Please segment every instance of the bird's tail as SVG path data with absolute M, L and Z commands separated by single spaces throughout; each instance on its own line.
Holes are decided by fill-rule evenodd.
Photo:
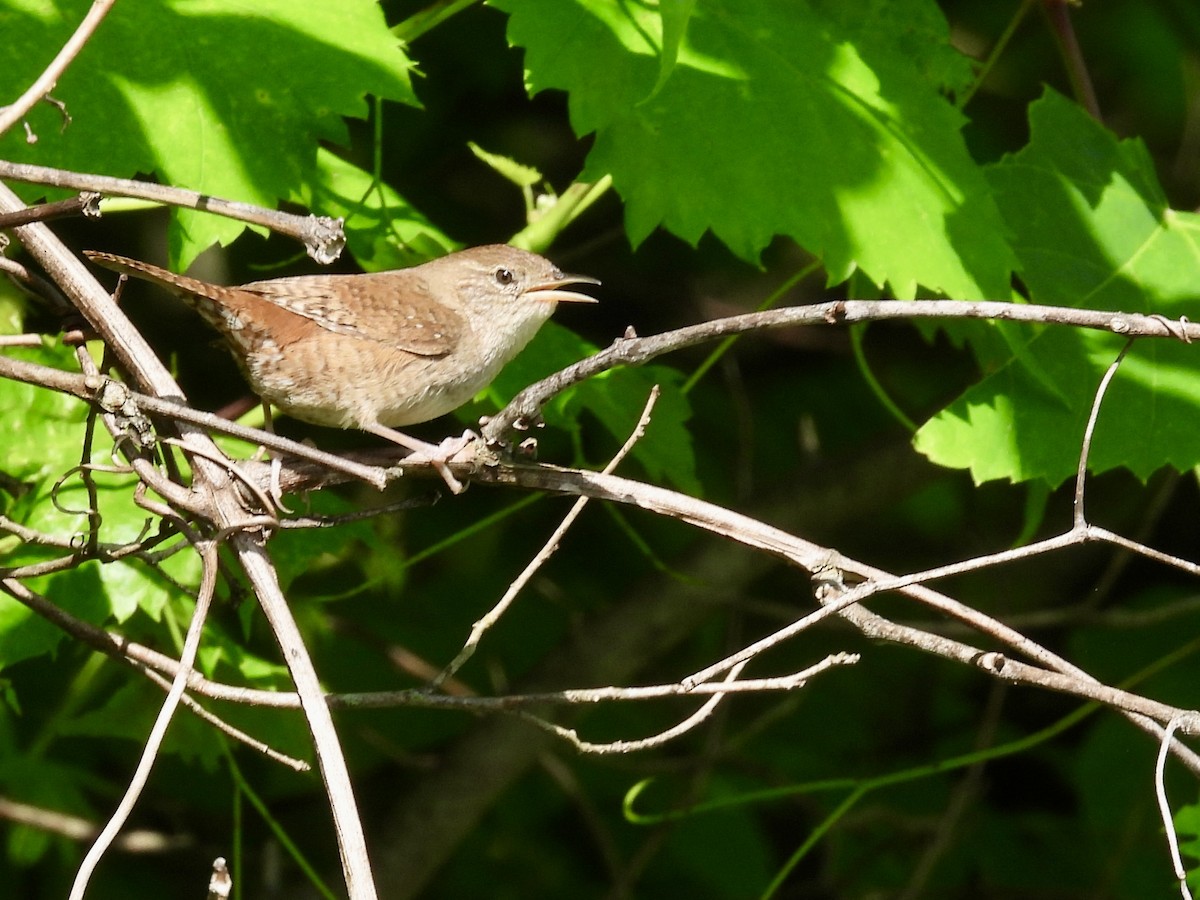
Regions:
M 155 283 L 162 288 L 186 300 L 191 301 L 190 295 L 196 295 L 218 302 L 222 299 L 221 292 L 225 289 L 196 279 L 176 274 L 155 265 L 109 253 L 87 250 L 83 250 L 84 255 L 93 262 L 105 268 Z

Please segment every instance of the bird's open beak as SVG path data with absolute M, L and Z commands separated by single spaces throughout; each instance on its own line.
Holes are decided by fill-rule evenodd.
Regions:
M 573 291 L 561 290 L 561 288 L 575 284 L 582 284 L 601 285 L 600 281 L 594 277 L 579 275 L 564 275 L 559 279 L 531 286 L 526 293 L 534 294 L 533 299 L 550 302 L 598 303 L 596 299 L 588 295 Z

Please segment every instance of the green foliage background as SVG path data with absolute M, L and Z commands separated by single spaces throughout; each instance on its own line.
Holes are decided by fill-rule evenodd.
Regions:
M 466 244 L 514 240 L 604 280 L 602 307 L 565 311 L 461 418 L 470 423 L 527 384 L 633 328 L 644 334 L 766 304 L 851 296 L 986 298 L 1194 317 L 1200 285 L 1200 15 L 1187 0 L 1093 4 L 1069 9 L 1104 124 L 1081 106 L 1049 23 L 1032 4 L 907 0 L 494 0 L 490 3 L 246 0 L 164 0 L 117 6 L 53 92 L 71 117 L 44 103 L 0 142 L 0 158 L 163 182 L 269 206 L 285 202 L 346 219 L 351 269 L 403 266 Z M 630 757 L 582 758 L 516 722 L 403 709 L 339 714 L 385 896 L 438 896 L 1153 897 L 1174 889 L 1149 786 L 1155 748 L 1122 721 L 1060 697 L 1007 691 L 977 675 L 829 627 L 757 662 L 758 673 L 794 671 L 837 649 L 862 651 L 863 661 L 792 695 L 737 699 L 687 739 Z M 554 402 L 539 440 L 544 460 L 599 467 L 631 429 L 651 384 L 665 388 L 653 425 L 623 473 L 706 497 L 897 572 L 965 558 L 1065 527 L 1083 427 L 1097 382 L 1122 345 L 1110 335 L 1008 323 L 797 331 L 746 338 L 709 369 L 704 348 L 596 380 Z M 805 578 L 677 524 L 595 504 L 461 676 L 474 692 L 674 681 L 812 608 Z M 282 532 L 269 545 L 327 687 L 340 692 L 421 685 L 413 657 L 441 666 L 555 526 L 565 503 L 478 488 L 436 505 L 321 532 Z M 212 857 L 230 856 L 245 896 L 276 897 L 309 883 L 290 856 L 270 884 L 265 861 L 289 840 L 326 881 L 337 885 L 336 855 L 318 778 L 286 773 L 181 713 L 135 825 L 189 836 L 188 847 L 156 857 L 110 856 L 89 897 L 177 896 L 201 890 Z M 0 795 L 102 822 L 122 789 L 161 696 L 138 677 L 76 645 L 11 599 L 0 595 Z M 1136 677 L 1139 692 L 1195 707 L 1194 585 L 1141 562 L 1088 550 L 964 578 L 944 587 L 964 602 L 1013 622 L 1110 684 Z M 1136 344 L 1107 396 L 1092 455 L 1091 514 L 1168 552 L 1195 556 L 1195 500 L 1200 384 L 1193 347 L 1164 340 Z M 86 529 L 86 493 L 77 476 L 85 407 L 55 395 L 4 382 L 3 515 L 28 527 L 68 537 Z M 311 270 L 292 245 L 209 215 L 112 212 L 100 221 L 54 226 L 73 245 L 205 266 L 204 276 L 232 281 Z M 198 563 L 183 546 L 160 566 L 93 562 L 30 584 L 75 615 L 171 653 L 186 625 Z M 126 302 L 198 406 L 217 408 L 245 391 L 232 366 L 186 315 L 146 290 Z M 87 10 L 87 0 L 0 0 L 0 98 L 15 98 L 36 77 Z M 210 678 L 283 690 L 288 679 L 253 603 L 228 584 L 200 660 Z M 78 843 L 13 824 L 0 869 L 14 896 L 62 896 L 83 850 Z M 669 727 L 690 705 L 605 705 L 568 719 L 592 741 L 639 737 Z M 11 352 L 64 369 L 74 366 L 45 313 L 0 284 L 5 331 L 45 330 L 44 348 Z M 103 541 L 131 541 L 144 530 L 128 477 L 98 479 Z M 309 752 L 298 714 L 220 708 L 220 714 L 288 753 Z M 461 838 L 441 843 L 419 812 L 423 793 L 464 804 Z M 382 502 L 349 488 L 293 501 L 332 514 Z M 362 446 L 367 439 L 283 422 L 281 430 L 334 449 Z M 0 544 L 6 568 L 62 555 L 6 536 Z M 440 865 L 418 875 L 401 863 L 415 846 Z M 896 601 L 882 611 L 926 623 L 928 615 Z M 421 431 L 432 439 L 460 427 L 443 421 Z M 527 168 L 487 162 L 470 144 Z M 526 752 L 520 765 L 498 757 L 510 745 Z M 1178 823 L 1197 833 L 1194 807 Z

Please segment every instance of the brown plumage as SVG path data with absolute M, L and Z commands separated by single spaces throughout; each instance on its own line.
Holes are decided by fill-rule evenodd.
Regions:
M 215 285 L 125 257 L 91 251 L 84 254 L 99 265 L 155 283 L 187 302 L 221 333 L 256 394 L 299 419 L 317 424 L 368 430 L 429 456 L 430 447 L 392 428 L 431 420 L 460 406 L 489 384 L 502 367 L 525 346 L 560 301 L 595 301 L 563 288 L 574 283 L 599 283 L 589 277 L 566 275 L 542 256 L 501 244 L 467 249 L 408 269 L 353 275 L 312 275 L 264 280 L 234 287 Z M 439 468 L 446 475 L 444 453 Z

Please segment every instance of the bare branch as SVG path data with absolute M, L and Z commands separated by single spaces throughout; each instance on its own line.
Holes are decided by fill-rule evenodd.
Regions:
M 1077 470 L 1073 509 L 1075 528 L 1083 528 L 1086 523 L 1084 504 L 1085 485 L 1092 438 L 1103 400 L 1108 387 L 1133 343 L 1130 338 L 1107 369 L 1097 388 L 1082 440 L 1080 458 Z
M 117 411 L 132 403 L 131 409 L 192 424 L 318 464 L 363 480 L 380 489 L 386 485 L 387 473 L 381 468 L 363 465 L 262 430 L 241 425 L 170 399 L 162 399 L 133 391 L 120 383 L 101 376 L 97 379 L 23 361 L 0 356 L 0 376 L 52 389 Z M 265 465 L 244 461 L 243 466 Z M 227 468 L 231 463 L 226 461 L 217 465 Z M 214 451 L 205 449 L 211 459 Z
M 0 136 L 6 132 L 26 115 L 35 105 L 52 91 L 58 79 L 83 48 L 116 0 L 93 0 L 92 5 L 84 19 L 50 64 L 28 89 L 12 105 L 0 108 Z
M 676 725 L 648 738 L 606 743 L 592 743 L 580 739 L 576 730 L 555 724 L 532 715 L 526 716 L 527 720 L 565 740 L 581 752 L 604 755 L 629 753 L 657 747 L 685 734 L 710 717 L 722 700 L 732 693 L 737 693 L 740 684 L 737 679 L 746 663 L 740 663 L 732 667 L 721 682 L 702 685 L 712 696 L 698 710 Z M 858 654 L 836 653 L 796 674 L 777 681 L 785 682 L 787 691 L 800 689 L 813 677 L 837 666 L 855 664 L 859 659 Z M 759 680 L 752 686 L 741 684 L 743 690 L 761 691 L 766 680 Z M 632 693 L 620 699 L 634 699 Z
M 932 581 L 1104 540 L 1197 575 L 1200 566 L 1087 524 L 1082 507 L 1091 437 L 1115 362 L 1098 388 L 1080 454 L 1073 528 L 1065 534 L 1027 546 L 913 573 L 893 575 L 747 517 L 662 489 L 601 473 L 502 465 L 474 472 L 476 480 L 573 494 L 581 498 L 568 518 L 491 613 L 479 621 L 446 675 L 464 662 L 486 631 L 551 551 L 586 499 L 597 497 L 642 507 L 767 552 L 812 573 L 818 604 L 810 613 L 673 685 L 534 693 L 503 697 L 443 697 L 417 691 L 331 697 L 324 695 L 264 548 L 267 531 L 278 526 L 273 499 L 278 496 L 279 470 L 227 459 L 196 426 L 217 428 L 175 399 L 156 359 L 139 359 L 140 345 L 124 331 L 123 316 L 88 300 L 89 285 L 67 288 L 105 338 L 115 337 L 114 353 L 132 357 L 131 376 L 145 391 L 138 394 L 85 368 L 83 377 L 52 371 L 37 372 L 39 383 L 54 384 L 100 407 L 107 428 L 136 449 L 124 448 L 141 480 L 139 501 L 160 515 L 202 523 L 209 538 L 227 539 L 256 592 L 298 689 L 260 701 L 276 706 L 299 705 L 307 716 L 336 824 L 346 880 L 353 898 L 373 898 L 370 866 L 346 763 L 329 713 L 332 706 L 424 705 L 458 709 L 517 711 L 533 719 L 541 705 L 698 694 L 712 695 L 694 715 L 649 739 L 602 744 L 582 742 L 574 730 L 537 719 L 538 724 L 587 752 L 624 752 L 654 746 L 697 727 L 729 692 L 796 690 L 803 677 L 737 680 L 748 661 L 828 617 L 838 615 L 870 638 L 902 644 L 977 668 L 994 679 L 1052 690 L 1114 707 L 1147 733 L 1157 736 L 1166 722 L 1179 722 L 1187 732 L 1200 731 L 1200 712 L 1179 709 L 1105 685 L 1016 630 L 928 587 Z M 997 318 L 1102 329 L 1119 335 L 1169 337 L 1189 342 L 1200 330 L 1185 319 L 994 303 L 840 301 L 722 320 L 645 339 L 630 337 L 526 391 L 486 427 L 488 435 L 499 438 L 509 426 L 534 419 L 545 399 L 564 386 L 614 365 L 635 365 L 668 350 L 751 329 L 917 317 Z M 99 632 L 88 637 L 160 680 L 150 669 L 175 677 L 168 699 L 186 689 L 239 702 L 259 702 L 262 693 L 204 681 L 185 663 L 177 663 Z M 863 605 L 884 592 L 902 594 L 987 638 L 978 646 L 880 617 Z M 195 485 L 184 489 L 175 469 L 159 470 L 148 461 L 146 449 L 154 439 L 147 413 L 180 421 L 181 445 L 194 463 Z M 1165 745 L 1194 772 L 1200 773 L 1200 757 L 1178 740 Z M 394 472 L 363 465 L 355 474 L 381 486 Z M 246 429 L 255 441 L 287 453 L 279 439 Z M 93 557 L 101 551 L 97 521 L 85 534 Z M 170 506 L 145 497 L 143 484 L 166 496 Z M 843 584 L 843 573 L 866 579 L 852 588 Z M 304 448 L 296 455 L 317 463 L 316 456 Z M 75 555 L 51 562 L 62 565 L 77 564 Z M 0 374 L 17 371 L 0 359 Z M 98 519 L 95 498 L 85 512 Z M 336 469 L 344 475 L 352 471 L 343 460 Z
M 639 740 L 621 741 L 599 744 L 581 740 L 575 730 L 551 723 L 534 716 L 527 717 L 530 721 L 564 739 L 581 752 L 603 755 L 628 753 L 656 747 L 685 734 L 710 717 L 724 698 L 724 694 L 719 693 L 714 695 L 692 714 L 679 723 L 651 737 Z M 724 680 L 725 684 L 733 683 L 744 667 L 743 663 L 731 668 Z
M 1082 670 L 1005 625 L 927 587 L 910 583 L 909 577 L 899 578 L 743 515 L 660 488 L 609 475 L 517 466 L 509 470 L 485 470 L 476 480 L 489 480 L 618 501 L 667 515 L 781 557 L 814 573 L 828 568 L 832 559 L 837 569 L 860 576 L 867 582 L 823 600 L 821 608 L 783 629 L 684 679 L 685 686 L 697 685 L 758 654 L 836 612 L 861 627 L 887 622 L 858 605 L 869 596 L 884 591 L 896 591 L 972 626 L 1051 670 L 1036 681 L 1029 670 L 1021 669 L 1019 679 L 1066 692 L 1113 704 L 1144 731 L 1158 727 L 1145 719 L 1147 713 L 1163 723 L 1185 711 L 1119 692 L 1097 693 L 1104 686 Z M 877 635 L 971 664 L 983 651 L 939 636 L 887 623 L 888 631 Z M 1175 752 L 1192 770 L 1200 774 L 1200 757 L 1180 745 Z M 1011 679 L 1016 669 L 1007 667 L 1003 677 Z
M 1184 865 L 1180 853 L 1178 841 L 1169 802 L 1166 795 L 1165 778 L 1165 767 L 1174 732 L 1184 723 L 1177 717 L 1171 720 L 1165 728 L 1157 757 L 1154 777 L 1157 801 L 1171 857 L 1173 870 L 1180 887 L 1183 900 L 1192 900 L 1192 895 L 1187 884 L 1187 869 Z
M 474 712 L 505 712 L 552 704 L 589 706 L 599 702 L 642 701 L 676 697 L 791 691 L 803 686 L 809 671 L 788 675 L 687 685 L 679 683 L 632 687 L 579 688 L 498 696 L 448 695 L 434 693 L 425 688 L 361 693 L 325 694 L 330 708 L 377 709 L 406 707 Z M 154 672 L 174 678 L 179 672 L 178 661 L 159 652 L 96 627 L 73 616 L 13 579 L 0 579 L 0 587 L 35 612 L 80 641 L 113 658 L 129 664 L 161 684 Z M 194 670 L 187 674 L 187 690 L 216 700 L 280 709 L 300 709 L 299 695 L 291 692 L 255 689 L 213 682 Z M 857 654 L 836 654 L 829 658 L 829 665 L 848 665 L 858 662 Z
M 294 682 L 313 737 L 319 767 L 329 797 L 342 858 L 343 872 L 351 900 L 374 900 L 376 893 L 363 832 L 346 762 L 314 667 L 289 606 L 278 584 L 276 572 L 260 541 L 244 533 L 234 535 L 231 541 L 248 576 L 255 585 L 260 605 L 271 627 Z
M 130 665 L 168 693 L 173 683 L 161 673 L 177 679 L 182 671 L 187 680 L 187 689 L 211 695 L 221 693 L 216 690 L 206 691 L 205 687 L 211 684 L 196 671 L 185 672 L 177 660 L 98 628 L 74 617 L 13 578 L 0 579 L 1 589 L 75 638 L 112 658 Z M 279 752 L 226 722 L 204 708 L 185 693 L 179 700 L 190 711 L 231 737 L 268 757 L 297 771 L 307 771 L 311 768 L 308 763 Z M 292 699 L 291 708 L 300 708 L 295 694 L 287 694 Z M 221 685 L 230 693 L 236 693 L 239 689 Z
M 522 390 L 501 412 L 491 418 L 482 431 L 489 440 L 499 441 L 512 429 L 536 421 L 545 402 L 564 389 L 610 368 L 641 365 L 658 356 L 718 338 L 757 330 L 789 327 L 850 324 L 861 322 L 918 319 L 988 319 L 1080 327 L 1108 332 L 1127 337 L 1166 337 L 1187 342 L 1200 337 L 1200 325 L 1181 319 L 1172 321 L 1155 315 L 992 301 L 966 301 L 936 300 L 888 301 L 835 300 L 824 303 L 752 313 L 719 319 L 647 337 L 625 336 L 588 358 Z
M 288 767 L 297 772 L 307 772 L 312 770 L 309 763 L 278 751 L 242 730 L 235 727 L 209 711 L 185 693 L 180 697 L 180 702 L 195 715 L 231 738 L 270 759 Z M 165 691 L 169 691 L 172 683 L 147 666 L 135 666 L 148 678 Z M 188 687 L 191 687 L 192 678 L 188 676 Z
M 75 197 L 65 200 L 42 204 L 23 210 L 0 215 L 0 230 L 34 222 L 43 222 L 55 219 L 80 216 L 99 218 L 100 214 L 99 204 L 100 194 L 93 192 L 83 192 Z
M 204 575 L 179 662 L 179 669 L 152 729 L 146 740 L 138 766 L 118 807 L 87 853 L 76 874 L 70 894 L 70 900 L 82 900 L 92 873 L 128 818 L 147 781 L 175 711 L 186 687 L 187 675 L 193 667 L 216 582 L 216 546 L 210 542 L 197 541 L 193 544 L 202 557 Z
M 32 827 L 78 841 L 94 839 L 100 829 L 94 822 L 62 812 L 40 808 L 0 796 L 0 819 Z M 187 835 L 174 836 L 146 830 L 132 830 L 118 837 L 113 844 L 114 849 L 132 853 L 157 853 L 174 851 L 191 846 L 194 841 Z
M 264 227 L 302 243 L 311 258 L 322 264 L 328 264 L 336 260 L 344 247 L 345 241 L 341 219 L 309 215 L 303 216 L 257 206 L 252 204 L 222 199 L 194 191 L 152 183 L 92 174 L 77 173 L 32 165 L 0 161 L 0 178 L 16 181 L 139 199 L 210 213 Z
M 453 660 L 433 681 L 431 687 L 437 688 L 456 673 L 474 653 L 484 634 L 496 623 L 536 572 L 558 548 L 565 533 L 577 519 L 589 501 L 588 497 L 581 497 L 576 501 L 547 541 L 522 572 L 512 583 L 501 598 L 487 614 L 475 622 L 463 647 Z M 618 452 L 604 469 L 605 474 L 613 472 L 644 434 L 660 392 L 659 386 L 655 385 L 650 394 L 640 417 L 633 431 Z

